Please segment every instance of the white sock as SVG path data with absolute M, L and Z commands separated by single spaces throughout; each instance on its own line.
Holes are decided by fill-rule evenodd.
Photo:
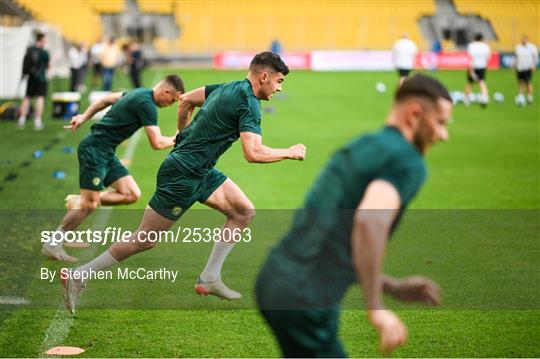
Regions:
M 20 116 L 22 117 L 19 117 L 18 121 L 18 125 L 21 126 L 23 126 L 24 125 L 26 121 L 26 117 Z
M 530 93 L 527 97 L 528 102 L 532 103 L 533 101 L 533 95 L 531 94 Z
M 101 254 L 88 263 L 74 269 L 74 272 L 81 272 L 100 271 L 104 269 L 108 268 L 118 263 L 118 261 L 112 256 L 108 250 L 107 250 Z
M 207 263 L 200 277 L 202 281 L 207 282 L 212 282 L 217 280 L 220 278 L 221 270 L 223 264 L 226 258 L 234 246 L 234 244 L 227 243 L 223 242 L 218 242 L 214 244 L 214 245 Z
M 35 118 L 34 122 L 34 126 L 36 127 L 40 127 L 42 124 L 42 119 L 40 118 Z
M 66 232 L 60 225 L 55 231 L 53 234 L 50 242 L 45 242 L 43 245 L 48 248 L 54 250 L 58 250 L 63 248 L 63 239 L 62 241 L 63 234 Z

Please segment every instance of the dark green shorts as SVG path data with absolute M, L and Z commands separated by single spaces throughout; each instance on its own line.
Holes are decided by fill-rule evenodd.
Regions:
M 102 145 L 93 135 L 89 135 L 81 142 L 78 148 L 79 172 L 79 178 L 80 188 L 95 191 L 100 191 L 122 177 L 128 176 L 129 172 L 126 167 L 121 164 L 115 153 L 114 148 Z
M 197 201 L 202 203 L 206 201 L 214 191 L 220 187 L 225 181 L 228 178 L 214 167 L 202 176 L 195 176 L 191 174 L 187 174 L 175 167 L 167 158 L 162 164 L 157 175 L 157 188 L 148 205 L 165 218 L 172 220 L 178 220 L 182 215 L 186 211 Z
M 304 295 L 298 292 L 298 283 L 293 280 L 284 280 L 278 270 L 269 271 L 266 264 L 261 271 L 257 280 L 255 289 L 257 304 L 262 315 L 273 332 L 278 342 L 284 357 L 347 357 L 338 336 L 339 310 L 339 305 L 332 305 L 324 308 L 312 305 L 302 299 Z
M 261 313 L 276 337 L 282 352 L 283 357 L 295 357 L 314 358 L 321 357 L 325 358 L 346 357 L 346 354 L 338 337 L 338 317 L 336 312 L 325 310 L 265 310 L 261 309 Z

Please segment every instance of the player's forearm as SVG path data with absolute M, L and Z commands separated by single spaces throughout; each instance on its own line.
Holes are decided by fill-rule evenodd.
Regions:
M 383 290 L 383 277 L 381 273 L 381 264 L 384 251 L 387 232 L 386 228 L 378 223 L 371 217 L 370 220 L 357 220 L 353 230 L 352 241 L 353 259 L 358 276 L 361 282 L 364 299 L 367 310 L 381 309 L 382 305 L 381 299 Z
M 174 142 L 175 136 L 163 136 L 160 129 L 156 124 L 151 126 L 145 126 L 145 130 L 150 144 L 153 149 L 156 150 L 164 149 L 173 146 Z
M 174 145 L 174 137 L 165 136 L 161 135 L 160 131 L 156 129 L 153 133 L 148 133 L 149 140 L 151 147 L 155 150 L 159 150 L 168 148 Z
M 387 294 L 392 295 L 395 293 L 395 289 L 400 279 L 392 277 L 382 273 L 381 277 L 382 285 L 382 289 L 383 293 Z
M 95 114 L 111 105 L 111 104 L 105 101 L 99 100 L 94 103 L 88 107 L 84 113 L 83 112 L 84 122 L 85 122 L 93 117 Z
M 179 132 L 186 128 L 190 123 L 191 122 L 191 118 L 194 108 L 193 104 L 187 103 L 183 103 L 179 105 L 177 115 L 177 129 Z
M 174 144 L 174 137 L 162 136 L 160 136 L 156 141 L 154 146 L 152 147 L 156 150 L 159 150 L 168 148 L 173 146 Z
M 276 149 L 263 145 L 261 145 L 244 154 L 244 156 L 248 162 L 253 163 L 271 163 L 280 161 L 288 159 L 289 149 Z

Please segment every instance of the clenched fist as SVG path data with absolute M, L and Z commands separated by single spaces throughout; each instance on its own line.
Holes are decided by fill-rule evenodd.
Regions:
M 304 161 L 306 154 L 306 147 L 302 144 L 297 144 L 288 148 L 289 153 L 288 156 L 289 159 Z

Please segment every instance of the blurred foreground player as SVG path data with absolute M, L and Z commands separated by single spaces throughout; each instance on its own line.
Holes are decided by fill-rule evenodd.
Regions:
M 448 140 L 447 124 L 450 118 L 452 107 L 451 97 L 441 83 L 427 76 L 415 75 L 405 81 L 396 93 L 393 106 L 387 118 L 385 127 L 377 132 L 359 137 L 336 153 L 319 176 L 307 196 L 304 209 L 297 212 L 292 228 L 271 252 L 259 275 L 256 286 L 257 302 L 263 316 L 274 333 L 285 357 L 342 357 L 346 355 L 338 338 L 339 305 L 349 286 L 355 283 L 362 283 L 367 318 L 380 335 L 380 351 L 390 352 L 407 341 L 407 329 L 397 315 L 383 307 L 382 294 L 386 293 L 405 301 L 418 301 L 435 305 L 440 302 L 440 290 L 434 282 L 423 277 L 393 278 L 381 273 L 384 250 L 391 232 L 396 228 L 400 216 L 420 188 L 427 174 L 423 156 L 435 142 Z

